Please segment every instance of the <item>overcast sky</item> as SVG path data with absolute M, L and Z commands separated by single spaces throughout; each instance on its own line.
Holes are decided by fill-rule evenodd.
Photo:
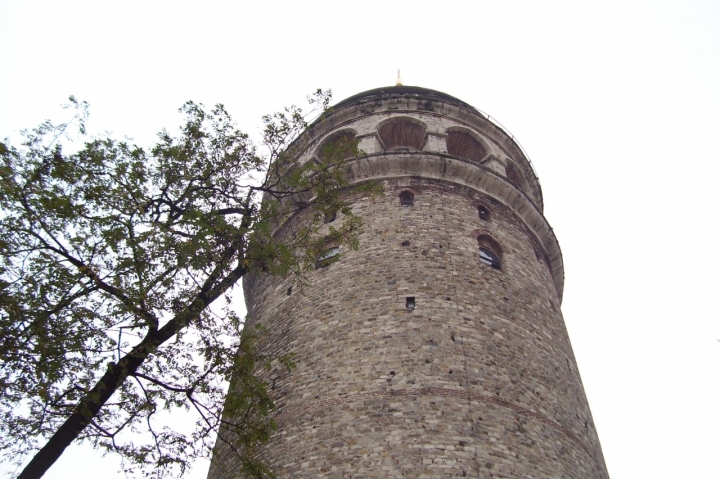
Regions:
M 520 140 L 537 170 L 543 190 L 546 215 L 562 246 L 566 278 L 563 311 L 612 479 L 720 479 L 720 313 L 720 252 L 718 181 L 720 170 L 720 1 L 526 2 L 269 2 L 94 2 L 0 0 L 0 137 L 15 137 L 18 130 L 58 116 L 59 106 L 71 94 L 91 103 L 90 131 L 110 131 L 147 145 L 160 129 L 179 125 L 178 107 L 186 101 L 224 103 L 245 131 L 257 137 L 262 115 L 303 100 L 314 88 L 333 88 L 335 101 L 369 89 L 393 84 L 399 67 L 405 84 L 435 89 L 453 95 L 492 115 Z M 116 477 L 117 462 L 74 447 L 45 476 L 54 479 Z M 207 463 L 196 466 L 191 477 L 205 478 Z

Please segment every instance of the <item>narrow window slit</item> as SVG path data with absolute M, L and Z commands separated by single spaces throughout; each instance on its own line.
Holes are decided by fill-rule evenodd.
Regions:
M 495 269 L 500 269 L 500 261 L 498 257 L 491 251 L 484 248 L 480 248 L 480 260 L 485 264 Z
M 498 270 L 501 269 L 501 249 L 495 240 L 486 235 L 482 235 L 477 238 L 479 250 L 480 261 L 484 264 Z
M 489 220 L 490 216 L 489 210 L 484 206 L 482 205 L 478 205 L 477 208 L 479 218 L 483 220 Z

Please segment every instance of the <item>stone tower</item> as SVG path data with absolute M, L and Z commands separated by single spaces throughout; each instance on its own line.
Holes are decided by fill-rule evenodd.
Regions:
M 424 88 L 399 86 L 366 91 L 338 103 L 331 114 L 309 129 L 315 145 L 299 161 L 317 161 L 323 144 L 341 136 L 356 138 L 364 155 L 350 162 L 350 183 L 377 182 L 384 186 L 384 196 L 352 196 L 353 210 L 363 217 L 364 230 L 358 251 L 342 251 L 337 261 L 320 262 L 300 295 L 291 278 L 261 276 L 247 279 L 244 285 L 250 321 L 262 323 L 270 332 L 269 354 L 296 353 L 297 368 L 275 384 L 278 430 L 263 453 L 280 478 L 472 477 L 477 478 L 608 478 L 602 453 L 560 309 L 564 277 L 561 250 L 544 214 L 540 185 L 530 162 L 512 136 L 473 107 L 449 95 Z M 215 449 L 210 479 L 232 478 L 233 458 L 220 445 Z

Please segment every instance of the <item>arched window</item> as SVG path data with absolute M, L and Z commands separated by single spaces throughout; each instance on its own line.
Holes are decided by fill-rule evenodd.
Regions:
M 403 207 L 410 207 L 414 206 L 414 194 L 411 192 L 406 190 L 401 192 L 399 196 L 400 202 L 400 206 Z
M 522 174 L 514 164 L 508 161 L 505 167 L 506 176 L 509 182 L 519 189 L 524 191 L 526 183 Z
M 325 162 L 342 160 L 356 157 L 358 141 L 354 133 L 350 131 L 345 131 L 334 135 L 326 141 L 320 149 L 319 153 L 319 157 Z
M 482 160 L 487 155 L 487 151 L 483 144 L 467 133 L 462 131 L 449 131 L 446 141 L 448 153 L 452 155 L 478 162 Z
M 480 261 L 484 264 L 498 270 L 501 269 L 501 260 L 502 254 L 498 243 L 487 235 L 482 235 L 477 238 L 480 257 Z
M 425 137 L 425 128 L 421 125 L 408 120 L 398 119 L 382 124 L 378 129 L 378 133 L 386 149 L 391 150 L 391 149 L 406 148 L 416 150 L 421 150 Z
M 505 167 L 506 176 L 508 180 L 516 186 L 519 186 L 519 176 L 515 167 L 511 163 L 507 163 Z
M 337 212 L 336 210 L 332 210 L 324 215 L 324 222 L 325 224 L 334 222 L 337 216 Z

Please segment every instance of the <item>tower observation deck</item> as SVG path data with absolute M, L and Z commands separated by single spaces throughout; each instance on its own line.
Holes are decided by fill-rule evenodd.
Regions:
M 261 275 L 246 278 L 244 284 L 250 324 L 262 324 L 270 333 L 266 354 L 276 356 L 294 351 L 297 368 L 281 377 L 272 391 L 276 404 L 277 432 L 261 452 L 280 478 L 456 477 L 495 478 L 609 478 L 560 308 L 564 280 L 561 248 L 544 216 L 540 183 L 524 151 L 510 134 L 472 106 L 447 94 L 419 87 L 397 86 L 371 90 L 346 99 L 308 130 L 312 146 L 300 155 L 299 162 L 321 161 L 321 147 L 339 136 L 356 138 L 363 155 L 348 162 L 349 185 L 373 182 L 381 184 L 384 195 L 349 195 L 353 210 L 364 222 L 358 251 L 342 251 L 337 261 L 323 263 L 307 276 L 302 292 L 288 294 L 296 279 Z M 226 479 L 237 475 L 233 455 L 219 442 L 214 452 L 209 479 Z

